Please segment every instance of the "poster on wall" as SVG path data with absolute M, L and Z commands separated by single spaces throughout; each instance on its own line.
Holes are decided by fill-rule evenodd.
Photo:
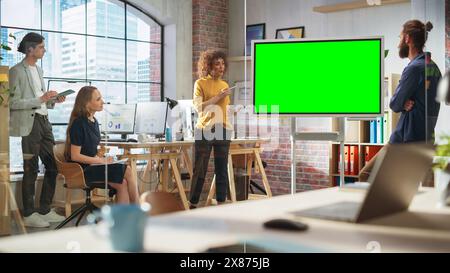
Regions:
M 300 27 L 296 27 L 277 29 L 276 32 L 276 39 L 287 39 L 300 38 L 304 38 L 304 26 L 298 26 Z

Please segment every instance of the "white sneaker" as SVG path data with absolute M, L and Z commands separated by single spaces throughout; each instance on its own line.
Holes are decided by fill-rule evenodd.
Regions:
M 24 217 L 24 225 L 28 227 L 34 227 L 43 228 L 51 226 L 49 225 L 51 224 L 47 221 L 41 218 L 39 213 L 36 212 L 30 215 L 31 216 Z
M 51 209 L 50 212 L 44 215 L 40 214 L 39 215 L 42 219 L 50 223 L 61 222 L 65 220 L 65 217 L 60 215 L 56 213 L 54 209 Z

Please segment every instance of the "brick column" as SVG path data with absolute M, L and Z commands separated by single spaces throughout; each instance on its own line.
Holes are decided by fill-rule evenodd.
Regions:
M 223 50 L 226 54 L 228 51 L 228 11 L 229 5 L 228 0 L 193 0 L 192 13 L 193 23 L 192 27 L 193 31 L 192 35 L 193 49 L 193 81 L 197 80 L 197 63 L 201 52 L 208 49 Z

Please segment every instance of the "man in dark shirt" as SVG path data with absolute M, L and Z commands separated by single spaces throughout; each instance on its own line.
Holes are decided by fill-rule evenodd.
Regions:
M 400 58 L 408 58 L 410 62 L 402 73 L 399 84 L 395 92 L 390 101 L 390 106 L 391 110 L 397 113 L 402 112 L 396 128 L 390 137 L 389 144 L 426 141 L 431 140 L 436 123 L 439 110 L 439 105 L 436 101 L 437 86 L 441 76 L 439 69 L 435 63 L 431 59 L 431 54 L 427 52 L 423 52 L 428 33 L 433 27 L 429 21 L 425 24 L 417 20 L 410 20 L 403 25 L 403 29 L 400 35 L 399 54 Z M 359 181 L 367 181 L 376 159 L 375 155 L 360 172 L 359 177 Z

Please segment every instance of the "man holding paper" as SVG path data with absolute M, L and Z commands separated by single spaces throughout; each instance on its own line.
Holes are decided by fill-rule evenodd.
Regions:
M 10 69 L 10 136 L 22 136 L 22 149 L 24 162 L 23 166 L 24 172 L 22 186 L 23 212 L 25 225 L 31 227 L 49 227 L 51 222 L 60 222 L 66 219 L 50 208 L 55 191 L 57 171 L 53 152 L 54 138 L 51 125 L 48 119 L 48 109 L 54 108 L 55 102 L 61 103 L 65 101 L 65 96 L 59 96 L 56 91 L 46 91 L 42 69 L 37 65 L 37 61 L 43 57 L 46 51 L 43 36 L 32 32 L 25 35 L 17 50 L 26 55 L 22 61 Z M 45 174 L 40 199 L 40 206 L 38 210 L 34 205 L 35 186 L 38 170 L 38 156 L 45 165 Z

